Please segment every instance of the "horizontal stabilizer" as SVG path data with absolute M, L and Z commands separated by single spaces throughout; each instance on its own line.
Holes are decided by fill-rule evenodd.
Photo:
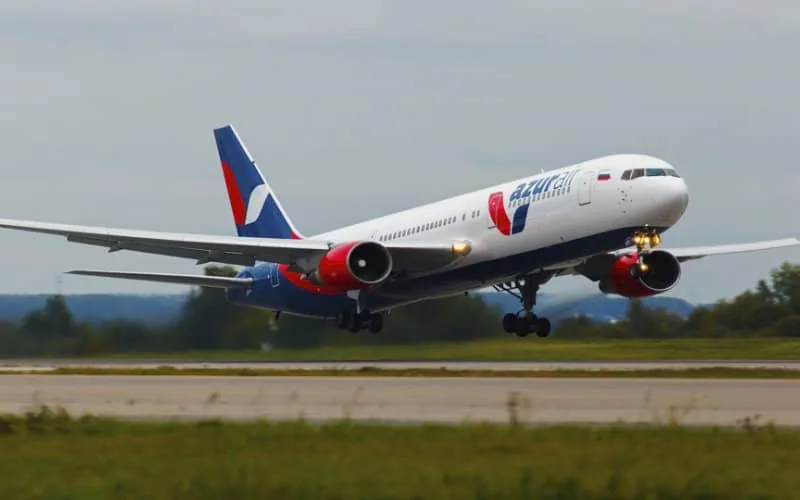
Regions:
M 252 278 L 243 278 L 197 275 L 162 273 L 128 272 L 92 270 L 71 270 L 66 273 L 68 274 L 88 276 L 105 277 L 147 281 L 166 283 L 190 285 L 220 288 L 249 288 L 253 283 Z

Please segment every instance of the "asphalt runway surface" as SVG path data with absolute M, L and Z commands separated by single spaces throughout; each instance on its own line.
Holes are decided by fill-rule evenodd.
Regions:
M 519 422 L 526 424 L 581 423 L 664 423 L 673 420 L 687 424 L 734 425 L 747 418 L 789 426 L 800 426 L 800 381 L 784 380 L 614 379 L 584 378 L 580 379 L 514 378 L 321 377 L 311 376 L 291 377 L 183 376 L 61 375 L 7 374 L 0 377 L 0 413 L 19 413 L 43 404 L 53 407 L 63 407 L 75 416 L 87 413 L 134 419 L 289 419 L 304 418 L 310 421 L 349 419 L 404 423 L 427 422 L 451 423 L 470 422 L 508 422 L 514 412 Z
M 189 369 L 208 368 L 223 369 L 296 370 L 318 370 L 325 369 L 348 370 L 357 370 L 369 367 L 385 369 L 429 369 L 510 371 L 605 370 L 622 371 L 627 370 L 680 369 L 690 369 L 720 367 L 747 368 L 753 369 L 762 368 L 793 370 L 800 370 L 800 362 L 788 361 L 716 361 L 712 360 L 694 361 L 593 362 L 554 362 L 522 361 L 518 362 L 444 361 L 308 361 L 287 362 L 277 361 L 194 361 L 172 360 L 112 360 L 93 359 L 89 360 L 0 360 L 0 371 L 47 371 L 59 368 L 74 368 L 85 367 L 115 369 L 153 369 L 161 367 L 169 367 Z

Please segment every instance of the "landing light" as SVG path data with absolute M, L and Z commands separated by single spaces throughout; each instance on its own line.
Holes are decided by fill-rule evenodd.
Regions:
M 650 268 L 649 267 L 646 263 L 641 263 L 639 267 L 641 272 L 648 272 L 646 271 Z
M 453 254 L 457 256 L 463 256 L 469 254 L 471 250 L 471 246 L 469 242 L 463 241 L 456 241 L 451 246 Z

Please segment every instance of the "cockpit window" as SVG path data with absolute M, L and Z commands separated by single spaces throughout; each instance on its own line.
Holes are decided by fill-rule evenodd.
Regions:
M 646 177 L 669 176 L 680 178 L 680 176 L 674 169 L 668 168 L 653 168 L 643 169 L 633 169 L 624 171 L 621 178 L 623 180 L 632 180 L 641 177 L 648 176 Z

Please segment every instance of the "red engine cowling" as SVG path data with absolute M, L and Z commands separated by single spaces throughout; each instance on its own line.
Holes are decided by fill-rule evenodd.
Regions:
M 645 265 L 645 270 L 639 269 L 638 254 L 634 253 L 621 256 L 614 262 L 607 278 L 600 282 L 600 290 L 605 293 L 615 293 L 630 298 L 646 297 L 666 292 L 673 288 L 679 280 L 681 275 L 681 268 L 680 263 L 671 253 L 660 250 L 654 250 L 644 255 L 642 260 Z
M 339 245 L 331 249 L 321 260 L 316 270 L 311 277 L 317 283 L 346 290 L 351 290 L 363 288 L 379 283 L 388 277 L 392 269 L 392 258 L 388 250 L 378 242 L 370 241 L 359 241 Z

